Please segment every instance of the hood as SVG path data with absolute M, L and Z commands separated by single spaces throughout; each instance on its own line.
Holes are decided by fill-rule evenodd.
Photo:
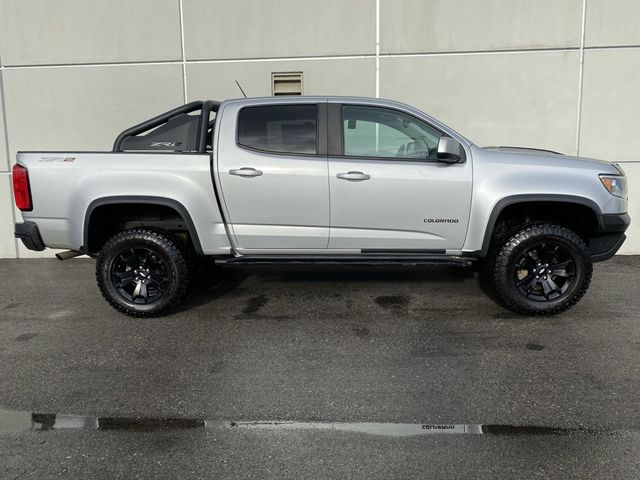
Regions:
M 504 155 L 505 160 L 508 158 L 514 162 L 533 163 L 539 162 L 548 163 L 559 166 L 582 168 L 598 169 L 603 173 L 609 173 L 614 174 L 618 173 L 623 174 L 623 171 L 614 164 L 603 160 L 572 156 L 565 155 L 561 153 L 549 150 L 524 147 L 502 146 L 491 146 L 487 147 L 481 147 L 483 151 L 494 152 Z
M 488 146 L 486 147 L 481 147 L 485 150 L 495 151 L 507 153 L 525 154 L 529 155 L 546 156 L 553 155 L 566 156 L 560 153 L 550 150 L 541 149 L 526 147 L 502 146 Z

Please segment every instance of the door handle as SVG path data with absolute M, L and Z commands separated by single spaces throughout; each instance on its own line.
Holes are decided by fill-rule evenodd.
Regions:
M 238 169 L 230 169 L 228 174 L 244 177 L 253 177 L 262 176 L 263 172 L 254 168 L 250 167 L 243 167 Z
M 336 175 L 338 179 L 342 179 L 350 181 L 361 181 L 370 180 L 371 176 L 362 172 L 356 171 L 351 171 L 346 173 L 339 173 Z

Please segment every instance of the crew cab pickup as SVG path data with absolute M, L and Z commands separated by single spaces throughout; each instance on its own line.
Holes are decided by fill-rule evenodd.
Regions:
M 626 177 L 621 167 L 607 162 L 566 156 L 550 151 L 509 147 L 479 147 L 428 114 L 396 101 L 353 97 L 308 97 L 253 98 L 189 103 L 125 130 L 118 136 L 111 152 L 19 152 L 12 172 L 15 200 L 25 222 L 15 224 L 15 234 L 29 250 L 70 249 L 58 258 L 86 254 L 96 259 L 96 280 L 104 298 L 119 311 L 132 316 L 157 316 L 173 310 L 185 297 L 194 260 L 205 255 L 222 264 L 265 263 L 435 264 L 482 265 L 502 306 L 526 315 L 549 315 L 561 312 L 576 304 L 589 288 L 593 263 L 611 258 L 623 243 L 629 222 Z

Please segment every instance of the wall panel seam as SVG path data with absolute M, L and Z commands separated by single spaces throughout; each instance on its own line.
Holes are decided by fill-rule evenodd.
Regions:
M 556 48 L 542 48 L 520 49 L 485 50 L 449 51 L 427 52 L 386 53 L 381 53 L 381 57 L 399 58 L 406 57 L 423 57 L 458 56 L 487 55 L 502 55 L 519 54 L 542 53 L 573 52 L 580 51 L 580 47 L 558 47 Z
M 579 156 L 580 152 L 581 125 L 582 109 L 583 86 L 584 76 L 585 39 L 586 29 L 587 0 L 583 0 L 582 22 L 581 29 L 581 35 L 580 56 L 578 78 L 578 89 L 577 110 L 576 133 L 576 144 L 575 146 L 576 156 Z
M 5 140 L 5 150 L 4 154 L 6 155 L 8 163 L 11 164 L 9 143 L 8 124 L 8 119 L 6 113 L 4 79 L 4 68 L 0 68 L 0 113 L 3 119 L 3 133 Z M 16 213 L 13 205 L 12 190 L 12 186 L 10 185 L 9 207 L 13 223 L 14 225 L 17 221 Z M 13 241 L 15 253 L 15 258 L 19 258 L 18 239 L 14 237 Z M 7 172 L 1 172 L 11 178 L 11 174 L 8 170 Z M 1 63 L 0 67 L 2 67 Z
M 187 81 L 186 64 L 185 45 L 184 22 L 183 4 L 183 0 L 178 0 L 179 4 L 180 23 L 181 43 L 181 59 L 182 71 L 183 91 L 184 103 L 187 103 L 188 96 L 187 91 Z
M 375 0 L 375 56 L 376 60 L 375 81 L 375 94 L 376 98 L 380 98 L 380 0 Z
M 564 52 L 579 52 L 622 49 L 640 49 L 640 45 L 626 45 L 624 46 L 590 47 L 569 47 L 526 49 L 488 50 L 466 51 L 432 52 L 392 53 L 339 55 L 328 55 L 297 57 L 254 57 L 234 59 L 214 59 L 151 61 L 143 62 L 109 62 L 87 63 L 41 64 L 23 65 L 0 65 L 0 70 L 50 69 L 55 68 L 84 68 L 169 65 L 212 64 L 266 62 L 309 61 L 342 60 L 389 58 L 435 57 L 458 56 L 526 54 Z
M 166 65 L 181 65 L 182 61 L 176 61 L 173 60 L 169 61 L 159 61 L 137 62 L 115 62 L 93 63 L 78 63 L 56 64 L 45 64 L 23 65 L 6 65 L 2 66 L 2 70 L 16 70 L 39 69 L 73 68 L 84 68 L 107 67 L 145 66 Z

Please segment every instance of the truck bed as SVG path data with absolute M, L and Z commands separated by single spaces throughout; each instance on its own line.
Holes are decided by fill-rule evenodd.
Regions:
M 28 169 L 33 201 L 33 210 L 23 212 L 24 221 L 37 222 L 44 242 L 48 247 L 81 250 L 85 247 L 84 226 L 93 209 L 100 205 L 129 198 L 132 203 L 144 201 L 150 203 L 161 201 L 179 204 L 195 230 L 204 254 L 218 255 L 230 253 L 230 247 L 215 196 L 211 173 L 211 158 L 209 154 L 185 153 L 69 152 L 18 152 L 17 161 Z

